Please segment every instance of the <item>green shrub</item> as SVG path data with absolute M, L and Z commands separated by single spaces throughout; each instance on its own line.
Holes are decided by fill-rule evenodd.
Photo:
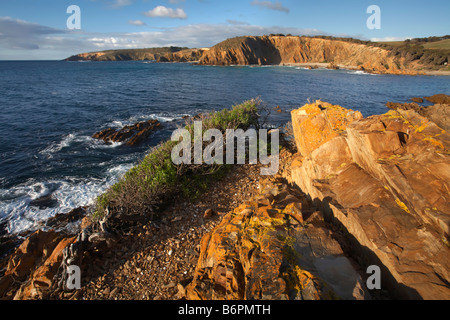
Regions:
M 168 141 L 153 149 L 137 166 L 127 172 L 122 179 L 97 198 L 94 218 L 100 218 L 104 216 L 106 209 L 121 211 L 129 215 L 142 215 L 152 217 L 158 210 L 163 208 L 167 202 L 177 196 L 181 195 L 190 200 L 196 200 L 207 188 L 210 183 L 219 179 L 229 170 L 229 166 L 225 165 L 175 165 L 171 158 L 172 149 L 178 142 Z M 213 128 L 218 129 L 224 133 L 227 129 L 240 129 L 247 130 L 251 127 L 259 128 L 258 115 L 260 100 L 253 99 L 236 106 L 233 106 L 231 110 L 227 109 L 207 115 L 202 116 L 203 131 Z M 193 138 L 193 120 L 186 126 Z

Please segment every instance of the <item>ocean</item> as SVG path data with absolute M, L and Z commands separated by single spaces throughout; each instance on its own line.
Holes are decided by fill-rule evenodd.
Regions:
M 184 124 L 183 117 L 226 108 L 252 98 L 260 97 L 270 111 L 279 106 L 285 113 L 273 112 L 269 118 L 270 124 L 277 126 L 289 121 L 291 110 L 318 99 L 360 111 L 366 116 L 388 112 L 385 105 L 388 101 L 407 102 L 410 97 L 422 97 L 441 93 L 450 94 L 450 77 L 375 75 L 346 70 L 309 70 L 298 67 L 271 66 L 267 67 L 241 66 L 220 67 L 173 63 L 117 62 L 13 61 L 0 61 L 0 225 L 6 233 L 14 234 L 34 229 L 41 222 L 59 213 L 66 213 L 77 207 L 92 204 L 93 200 L 142 159 L 150 148 L 169 138 L 174 129 Z M 118 144 L 107 145 L 90 137 L 96 132 L 109 127 L 118 128 L 148 119 L 158 119 L 163 125 L 163 130 L 157 132 L 144 144 L 137 148 Z M 30 206 L 31 201 L 51 194 L 54 200 L 49 207 Z

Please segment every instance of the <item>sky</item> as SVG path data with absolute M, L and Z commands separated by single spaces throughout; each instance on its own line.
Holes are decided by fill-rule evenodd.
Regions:
M 143 48 L 167 46 L 180 46 L 193 48 L 210 47 L 228 38 L 246 35 L 261 35 L 275 33 L 299 35 L 327 35 L 351 37 L 365 40 L 382 41 L 403 40 L 409 38 L 450 35 L 450 20 L 448 16 L 450 9 L 450 0 L 358 0 L 334 1 L 316 0 L 312 1 L 300 0 L 85 0 L 0 0 L 0 60 L 59 60 L 78 53 L 112 49 Z M 367 13 L 367 8 L 372 5 L 377 5 L 380 9 L 380 29 L 369 29 L 366 22 L 374 12 Z M 66 12 L 70 5 L 77 5 L 80 10 L 79 20 L 72 20 L 74 11 Z M 69 29 L 67 20 L 80 22 L 80 29 Z

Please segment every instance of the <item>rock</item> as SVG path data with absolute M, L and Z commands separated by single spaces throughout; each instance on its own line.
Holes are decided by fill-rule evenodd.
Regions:
M 419 112 L 425 108 L 421 106 L 414 102 L 412 103 L 401 103 L 389 102 L 385 105 L 390 109 L 395 110 L 401 109 L 402 110 L 415 110 L 413 111 Z
M 425 100 L 435 104 L 450 104 L 450 96 L 445 94 L 438 94 L 429 97 L 425 97 Z
M 298 150 L 303 155 L 307 155 L 321 145 L 337 136 L 346 129 L 347 125 L 352 122 L 363 118 L 362 114 L 358 111 L 347 110 L 339 106 L 332 105 L 328 103 L 318 101 L 314 104 L 310 104 L 306 105 L 300 109 L 292 111 L 291 115 L 292 119 L 292 124 Z
M 52 251 L 60 239 L 57 233 L 53 231 L 46 232 L 44 231 L 38 230 L 26 239 L 16 250 L 9 259 L 5 275 L 11 274 L 18 279 L 22 279 L 30 273 L 39 263 L 44 256 L 44 248 L 47 253 Z
M 173 282 L 169 282 L 169 283 L 162 286 L 162 289 L 168 289 L 173 288 L 177 285 L 176 283 L 172 281 Z
M 205 219 L 209 219 L 213 217 L 214 213 L 215 212 L 211 209 L 207 209 L 204 214 L 203 218 Z
M 126 126 L 122 129 L 118 130 L 111 128 L 106 129 L 102 131 L 95 133 L 92 137 L 95 139 L 99 139 L 109 143 L 115 142 L 116 143 L 124 142 L 130 146 L 135 146 L 145 141 L 149 137 L 151 133 L 161 128 L 161 123 L 156 120 L 149 120 L 145 122 L 140 122 L 130 126 Z
M 450 135 L 439 126 L 413 109 L 398 108 L 385 114 L 357 120 L 352 117 L 346 121 L 346 127 L 340 132 L 325 130 L 321 133 L 309 135 L 310 140 L 306 146 L 305 138 L 311 123 L 297 120 L 302 109 L 293 112 L 293 122 L 297 121 L 297 129 L 294 133 L 302 157 L 292 167 L 292 179 L 321 209 L 327 221 L 332 221 L 345 228 L 353 240 L 353 253 L 362 265 L 378 265 L 382 270 L 382 287 L 395 297 L 405 299 L 447 299 L 450 295 L 449 281 L 450 249 L 448 245 L 448 237 L 450 233 L 450 159 Z M 324 116 L 322 127 L 333 126 L 334 120 Z
M 19 289 L 14 298 L 14 300 L 26 300 L 38 298 L 43 299 L 43 293 L 52 286 L 53 279 L 62 261 L 63 255 L 63 250 L 68 246 L 75 241 L 75 237 L 71 238 L 66 238 L 61 240 L 58 244 L 53 250 L 50 256 L 45 261 L 30 277 L 27 283 Z
M 282 180 L 265 181 L 260 187 L 260 196 L 269 191 L 275 199 L 270 206 L 257 201 L 258 195 L 225 216 L 222 221 L 213 231 L 202 238 L 200 255 L 193 279 L 183 292 L 188 300 L 285 300 L 289 299 L 308 300 L 345 298 L 343 299 L 369 298 L 366 292 L 355 297 L 355 286 L 363 287 L 360 276 L 355 271 L 346 257 L 337 241 L 333 240 L 328 230 L 312 225 L 306 228 L 299 224 L 294 226 L 289 223 L 291 217 L 303 222 L 302 212 L 298 203 L 278 205 L 277 200 L 281 202 L 291 196 L 298 199 L 305 195 L 287 186 Z M 339 275 L 330 267 L 335 263 L 340 264 L 346 272 Z
M 424 101 L 422 98 L 418 97 L 414 97 L 410 99 L 412 101 L 418 103 L 423 103 Z
M 338 65 L 333 62 L 332 62 L 328 64 L 327 69 L 334 70 L 338 70 L 340 69 Z
M 74 241 L 74 238 L 66 238 L 60 234 L 52 230 L 47 232 L 38 230 L 25 239 L 22 243 L 9 258 L 4 277 L 0 281 L 0 297 L 6 296 L 7 292 L 9 297 L 14 297 L 14 299 L 31 299 L 39 296 L 42 297 L 42 291 L 50 287 L 62 259 L 62 252 L 64 248 Z M 19 289 L 16 285 L 21 283 L 24 283 Z
M 450 108 L 449 104 L 437 104 L 432 106 L 424 107 L 420 106 L 415 103 L 396 103 L 388 102 L 387 107 L 393 110 L 413 110 L 417 113 L 426 118 L 432 121 L 441 128 L 445 130 L 450 130 Z
M 43 196 L 31 201 L 30 204 L 30 206 L 35 207 L 37 207 L 42 210 L 43 209 L 56 207 L 58 203 L 58 201 L 57 200 L 53 198 L 51 194 L 49 194 L 44 196 Z
M 58 214 L 51 218 L 46 221 L 45 220 L 45 225 L 53 229 L 60 230 L 66 228 L 69 223 L 73 223 L 81 220 L 85 217 L 86 213 L 86 208 L 80 207 L 74 209 L 67 213 L 59 214 Z

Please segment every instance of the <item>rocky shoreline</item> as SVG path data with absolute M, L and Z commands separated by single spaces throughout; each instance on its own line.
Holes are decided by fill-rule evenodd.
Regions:
M 450 160 L 449 112 L 448 95 L 424 97 L 435 105 L 425 107 L 415 103 L 389 103 L 390 111 L 385 114 L 364 118 L 360 113 L 320 101 L 293 111 L 291 141 L 284 139 L 279 174 L 273 177 L 260 177 L 258 165 L 233 166 L 232 170 L 210 187 L 200 199 L 190 202 L 176 197 L 157 219 L 143 221 L 122 221 L 119 214 L 111 212 L 101 220 L 92 220 L 86 209 L 80 209 L 67 217 L 62 223 L 83 218 L 78 234 L 59 233 L 52 230 L 58 220 L 47 223 L 48 230 L 34 233 L 0 262 L 0 299 L 135 300 L 310 300 L 339 299 L 350 300 L 405 299 L 450 300 L 450 228 Z M 75 263 L 81 267 L 81 290 L 68 290 L 64 286 L 67 266 Z M 367 287 L 367 268 L 375 265 L 381 269 L 381 289 L 373 290 Z M 122 228 L 119 237 L 111 228 L 118 225 Z
M 410 61 L 398 53 L 384 47 L 378 46 L 373 43 L 364 43 L 360 41 L 336 38 L 330 39 L 319 37 L 293 36 L 283 36 L 271 35 L 269 36 L 245 36 L 228 39 L 210 48 L 188 49 L 158 54 L 151 53 L 143 54 L 144 49 L 128 50 L 117 50 L 116 54 L 110 51 L 83 53 L 67 58 L 66 61 L 121 61 L 128 60 L 144 61 L 151 60 L 155 62 L 187 62 L 202 65 L 227 66 L 234 65 L 287 65 L 302 66 L 312 68 L 319 66 L 330 69 L 346 69 L 378 74 L 413 75 L 450 75 L 444 64 L 438 66 L 421 64 L 420 58 Z M 444 61 L 449 57 L 443 56 Z

